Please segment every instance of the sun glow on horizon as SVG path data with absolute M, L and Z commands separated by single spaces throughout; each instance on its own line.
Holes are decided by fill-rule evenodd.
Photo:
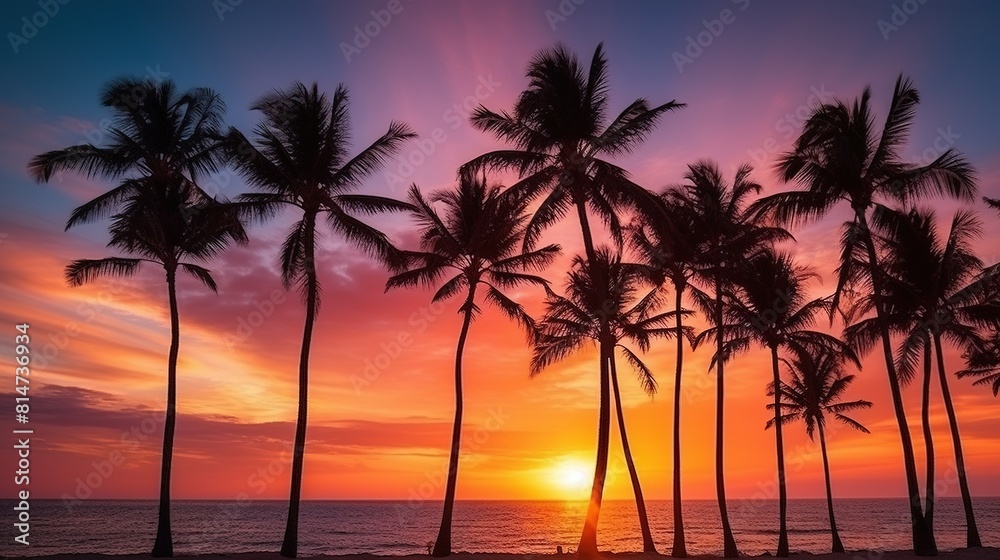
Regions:
M 593 476 L 593 466 L 577 457 L 564 457 L 552 466 L 549 472 L 550 479 L 561 491 L 565 496 L 573 498 L 585 498 L 590 489 Z

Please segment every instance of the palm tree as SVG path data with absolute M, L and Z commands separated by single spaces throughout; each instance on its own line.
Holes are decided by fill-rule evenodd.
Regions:
M 997 281 L 991 271 L 983 272 L 983 262 L 971 250 L 971 242 L 982 234 L 980 223 L 970 211 L 960 211 L 954 215 L 945 243 L 938 238 L 934 212 L 913 209 L 907 212 L 891 211 L 876 212 L 873 219 L 882 255 L 885 283 L 884 300 L 893 330 L 904 336 L 897 351 L 896 367 L 902 382 L 912 380 L 918 351 L 922 349 L 924 362 L 922 417 L 928 456 L 925 516 L 933 528 L 934 480 L 933 447 L 929 424 L 929 390 L 931 378 L 931 353 L 936 354 L 938 374 L 953 441 L 959 482 L 966 514 L 968 548 L 981 546 L 968 486 L 961 443 L 954 406 L 950 395 L 941 340 L 946 338 L 967 352 L 974 352 L 988 345 L 979 333 L 980 329 L 1000 327 L 1000 307 L 993 296 Z M 874 345 L 877 338 L 877 327 L 870 321 L 857 323 L 850 333 L 858 345 L 867 349 Z M 869 308 L 873 305 L 867 301 L 860 304 Z
M 647 394 L 655 394 L 657 385 L 653 374 L 634 351 L 621 342 L 628 339 L 643 352 L 648 350 L 652 338 L 672 336 L 677 332 L 669 326 L 672 313 L 651 314 L 660 302 L 660 291 L 655 287 L 640 297 L 638 293 L 643 284 L 650 284 L 650 269 L 644 265 L 622 262 L 620 256 L 607 249 L 599 249 L 592 267 L 578 255 L 574 260 L 567 285 L 568 298 L 550 294 L 546 303 L 546 314 L 540 323 L 531 370 L 532 377 L 549 365 L 566 357 L 593 340 L 600 347 L 600 370 L 613 390 L 619 431 L 636 501 L 645 552 L 655 552 L 641 488 L 628 441 L 617 378 L 615 349 L 619 348 L 627 360 L 639 374 L 640 383 Z M 598 453 L 607 456 L 608 448 L 598 448 Z M 610 431 L 610 426 L 601 426 L 599 430 Z M 598 420 L 610 423 L 610 418 Z
M 976 190 L 973 168 L 960 153 L 951 148 L 926 165 L 904 164 L 901 153 L 914 118 L 919 95 L 909 79 L 900 76 L 897 80 L 889 110 L 880 135 L 873 128 L 874 118 L 871 113 L 869 87 L 851 106 L 841 101 L 822 105 L 814 110 L 791 151 L 782 155 L 776 167 L 783 181 L 799 181 L 806 189 L 779 193 L 754 203 L 754 211 L 773 216 L 781 223 L 800 223 L 820 218 L 841 202 L 849 203 L 854 215 L 843 241 L 842 261 L 834 301 L 838 308 L 842 292 L 852 280 L 870 283 L 892 398 L 894 413 L 900 433 L 912 524 L 914 551 L 919 555 L 937 555 L 936 543 L 922 511 L 913 449 L 894 362 L 889 325 L 883 319 L 885 315 L 882 302 L 883 284 L 880 273 L 859 275 L 854 256 L 860 252 L 872 271 L 881 271 L 869 225 L 869 212 L 884 200 L 906 202 L 927 194 L 936 193 L 971 200 Z
M 255 129 L 256 147 L 237 131 L 231 131 L 231 151 L 241 173 L 256 191 L 241 195 L 238 202 L 244 214 L 263 222 L 283 209 L 294 206 L 302 216 L 290 229 L 281 249 L 280 260 L 281 279 L 286 288 L 294 285 L 302 292 L 306 310 L 302 344 L 299 362 L 298 404 L 291 479 L 289 512 L 281 552 L 282 557 L 295 557 L 297 553 L 298 520 L 307 419 L 309 358 L 313 328 L 320 304 L 320 287 L 315 260 L 315 246 L 320 215 L 325 215 L 329 228 L 374 257 L 398 266 L 402 264 L 401 256 L 384 234 L 359 219 L 356 214 L 370 215 L 385 211 L 411 210 L 410 205 L 390 198 L 353 193 L 364 179 L 372 175 L 409 139 L 415 136 L 405 124 L 392 122 L 384 134 L 355 156 L 349 157 L 348 93 L 344 86 L 338 86 L 331 99 L 318 90 L 318 86 L 295 83 L 285 91 L 276 90 L 260 98 L 251 108 L 262 112 L 262 120 Z
M 66 270 L 71 285 L 80 285 L 105 275 L 128 276 L 136 273 L 144 260 L 160 264 L 166 269 L 171 318 L 171 343 L 168 361 L 168 384 L 162 455 L 157 531 L 151 555 L 164 558 L 173 554 L 170 518 L 170 475 L 176 416 L 176 369 L 179 335 L 175 282 L 178 267 L 192 274 L 215 291 L 215 284 L 207 270 L 182 258 L 206 259 L 220 252 L 229 241 L 245 242 L 246 238 L 238 219 L 196 186 L 199 176 L 216 171 L 225 158 L 219 132 L 226 108 L 217 93 L 204 87 L 182 92 L 169 80 L 158 83 L 124 76 L 107 83 L 100 95 L 101 105 L 112 110 L 109 145 L 80 144 L 33 157 L 27 168 L 37 182 L 45 182 L 61 171 L 76 171 L 89 178 L 121 180 L 118 186 L 73 210 L 66 228 L 114 216 L 109 245 L 135 257 L 111 257 L 100 260 L 77 260 Z
M 724 348 L 725 338 L 724 295 L 731 281 L 733 264 L 746 260 L 768 243 L 790 237 L 784 230 L 765 226 L 745 209 L 747 198 L 761 190 L 761 186 L 751 180 L 752 167 L 746 163 L 738 168 L 731 184 L 726 183 L 715 162 L 704 160 L 691 165 L 685 176 L 687 184 L 670 188 L 666 195 L 674 204 L 687 208 L 692 217 L 692 239 L 697 240 L 697 252 L 700 256 L 693 270 L 696 283 L 692 288 L 693 301 L 700 307 L 711 324 L 718 328 L 711 331 L 711 336 L 716 343 L 716 353 L 710 367 L 716 367 L 717 396 L 716 409 L 716 487 L 723 532 L 725 558 L 739 555 L 729 520 L 726 500 L 724 476 L 724 366 L 729 357 Z M 707 340 L 704 331 L 699 340 Z
M 638 147 L 653 130 L 661 115 L 684 106 L 673 101 L 651 108 L 645 99 L 635 99 L 608 124 L 608 90 L 607 61 L 600 43 L 587 70 L 583 67 L 577 57 L 563 45 L 541 51 L 530 61 L 527 72 L 530 86 L 519 96 L 512 113 L 492 111 L 480 105 L 473 113 L 470 121 L 475 128 L 488 132 L 512 145 L 512 149 L 497 150 L 480 156 L 465 164 L 464 169 L 474 171 L 482 169 L 515 170 L 521 179 L 509 188 L 513 197 L 532 201 L 543 198 L 526 228 L 524 244 L 530 246 L 537 241 L 543 229 L 553 224 L 574 209 L 579 219 L 588 266 L 597 258 L 587 209 L 599 215 L 620 247 L 624 238 L 618 212 L 624 208 L 651 208 L 655 197 L 630 180 L 627 171 L 601 158 L 626 154 Z M 583 557 L 592 558 L 597 555 L 596 533 L 602 491 L 607 472 L 606 457 L 598 453 L 590 501 L 578 551 Z M 603 387 L 600 414 L 602 419 L 610 419 L 610 387 Z M 610 432 L 598 432 L 598 449 L 606 448 Z M 602 364 L 611 357 L 605 354 Z M 603 420 L 599 426 L 610 425 Z
M 808 269 L 795 263 L 789 254 L 766 248 L 744 263 L 736 265 L 730 277 L 733 281 L 726 294 L 726 328 L 729 332 L 724 353 L 731 357 L 757 344 L 768 349 L 771 357 L 772 383 L 779 390 L 772 390 L 775 427 L 779 501 L 779 538 L 776 556 L 787 557 L 789 553 L 787 529 L 787 497 L 781 417 L 781 386 L 779 350 L 785 349 L 793 355 L 820 352 L 836 352 L 860 366 L 858 359 L 851 349 L 838 338 L 826 333 L 809 329 L 823 312 L 828 314 L 833 298 L 808 299 L 807 281 L 818 276 Z M 713 326 L 699 336 L 721 338 L 713 332 L 721 327 Z
M 788 359 L 783 359 L 791 378 L 790 382 L 781 381 L 780 392 L 782 414 L 780 418 L 782 424 L 797 420 L 803 420 L 809 440 L 814 440 L 814 435 L 818 430 L 824 470 L 828 510 L 832 537 L 832 552 L 837 553 L 845 552 L 836 524 L 834 513 L 830 472 L 825 433 L 826 415 L 831 414 L 839 421 L 863 433 L 870 433 L 868 429 L 845 414 L 854 410 L 871 408 L 873 403 L 863 400 L 841 402 L 841 397 L 856 377 L 843 372 L 844 356 L 833 352 L 822 352 L 815 354 L 794 354 Z M 776 425 L 774 419 L 768 419 L 766 429 Z M 769 388 L 768 395 L 774 395 L 773 383 Z M 766 408 L 771 409 L 776 408 L 772 402 Z
M 683 296 L 694 273 L 699 256 L 697 249 L 699 242 L 691 237 L 696 233 L 694 217 L 687 207 L 672 202 L 665 196 L 660 196 L 662 215 L 668 219 L 660 219 L 656 216 L 641 216 L 637 225 L 631 229 L 630 241 L 633 248 L 641 255 L 642 261 L 672 283 L 675 298 L 673 314 L 676 332 L 691 334 L 691 328 L 683 326 Z M 672 498 L 674 535 L 671 555 L 676 558 L 686 558 L 687 554 L 683 520 L 681 470 L 680 417 L 681 383 L 683 368 L 684 336 L 676 336 L 676 352 L 673 413 L 672 454 L 673 469 Z
M 465 290 L 465 301 L 460 308 L 463 318 L 455 359 L 455 415 L 442 522 L 432 555 L 440 557 L 451 555 L 451 523 L 456 489 L 463 413 L 462 364 L 464 350 L 471 322 L 479 311 L 476 301 L 477 289 L 483 289 L 485 300 L 525 327 L 530 336 L 534 334 L 535 324 L 519 304 L 505 295 L 500 288 L 514 288 L 526 283 L 547 287 L 547 281 L 527 272 L 540 271 L 551 263 L 561 249 L 556 244 L 525 252 L 519 250 L 528 217 L 525 213 L 526 201 L 502 195 L 499 186 L 487 186 L 486 180 L 462 174 L 457 190 L 436 193 L 427 201 L 414 184 L 410 189 L 409 200 L 420 228 L 422 253 L 411 253 L 411 267 L 387 280 L 386 289 L 423 285 L 434 286 L 451 273 L 455 274 L 441 285 L 433 297 L 435 302 L 450 298 Z M 432 205 L 434 201 L 443 204 L 446 211 L 443 218 Z

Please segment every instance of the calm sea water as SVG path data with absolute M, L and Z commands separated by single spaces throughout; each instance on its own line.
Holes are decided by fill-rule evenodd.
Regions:
M 435 539 L 441 511 L 440 501 L 412 504 L 402 501 L 315 501 L 302 504 L 299 549 L 301 555 L 368 553 L 394 555 L 426 553 L 426 543 Z M 155 531 L 156 505 L 154 501 L 86 501 L 69 512 L 60 500 L 36 500 L 31 503 L 30 547 L 14 544 L 11 524 L 6 522 L 0 554 L 9 557 L 78 552 L 117 554 L 148 552 Z M 502 501 L 464 501 L 456 503 L 453 527 L 453 549 L 459 551 L 529 553 L 552 553 L 558 544 L 568 551 L 576 546 L 586 506 L 585 502 Z M 283 532 L 286 502 L 176 501 L 172 510 L 175 554 L 188 554 L 278 551 Z M 846 499 L 836 501 L 838 526 L 847 549 L 890 550 L 910 547 L 907 501 L 900 499 Z M 777 537 L 777 502 L 730 501 L 730 515 L 738 545 L 743 553 L 757 555 L 775 548 Z M 793 551 L 820 553 L 829 552 L 830 539 L 825 500 L 790 500 L 789 507 L 790 545 Z M 598 539 L 602 549 L 618 552 L 642 550 L 634 501 L 607 501 L 602 511 Z M 722 549 L 720 524 L 716 501 L 686 501 L 684 510 L 689 554 L 720 554 Z M 965 546 L 964 516 L 959 498 L 939 501 L 935 517 L 936 540 L 942 551 Z M 979 498 L 974 500 L 979 528 L 986 546 L 1000 546 L 1000 498 Z M 669 501 L 650 501 L 647 505 L 655 541 L 660 551 L 669 553 L 672 534 L 672 509 Z M 10 520 L 13 503 L 4 499 L 0 506 Z

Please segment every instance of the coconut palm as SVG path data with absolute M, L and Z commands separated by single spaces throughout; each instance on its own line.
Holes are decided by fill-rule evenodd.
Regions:
M 662 216 L 640 216 L 640 220 L 630 231 L 630 243 L 640 256 L 643 262 L 672 284 L 675 297 L 673 316 L 675 321 L 675 331 L 679 333 L 693 333 L 690 327 L 685 328 L 683 324 L 683 301 L 684 293 L 695 272 L 695 267 L 699 257 L 698 247 L 699 243 L 693 236 L 697 233 L 695 217 L 686 206 L 675 204 L 665 195 L 660 197 Z M 671 556 L 678 558 L 687 557 L 682 504 L 680 424 L 681 379 L 683 370 L 684 336 L 677 336 L 676 352 L 674 386 L 672 449 L 673 474 L 672 498 L 674 533 Z
M 937 551 L 935 540 L 922 511 L 913 449 L 894 362 L 889 324 L 882 320 L 885 316 L 882 300 L 883 284 L 880 274 L 859 273 L 854 257 L 858 252 L 869 265 L 868 271 L 881 271 L 869 225 L 869 213 L 885 201 L 907 202 L 928 194 L 940 194 L 971 200 L 977 190 L 972 165 L 958 152 L 951 148 L 926 165 L 904 163 L 902 151 L 914 118 L 919 95 L 908 78 L 899 76 L 881 134 L 875 130 L 870 105 L 871 90 L 867 87 L 860 98 L 850 105 L 841 101 L 821 105 L 812 112 L 792 150 L 779 158 L 777 169 L 782 180 L 799 182 L 805 189 L 780 193 L 763 198 L 754 204 L 754 211 L 769 215 L 786 224 L 802 223 L 820 218 L 842 202 L 849 204 L 853 214 L 848 233 L 843 240 L 842 259 L 834 301 L 839 306 L 842 292 L 854 282 L 868 283 L 874 295 L 874 312 L 879 321 L 880 336 L 896 421 L 900 432 L 912 524 L 914 551 L 922 555 L 935 555 Z
M 811 441 L 818 430 L 824 471 L 828 510 L 832 539 L 832 552 L 837 553 L 845 552 L 836 524 L 833 505 L 831 478 L 825 432 L 827 415 L 831 415 L 844 424 L 864 433 L 871 433 L 863 425 L 844 414 L 855 410 L 872 408 L 872 403 L 865 400 L 841 402 L 843 395 L 856 376 L 846 374 L 843 367 L 845 362 L 844 356 L 833 352 L 824 351 L 816 353 L 795 353 L 782 360 L 789 372 L 790 382 L 781 381 L 780 390 L 781 424 L 802 420 L 807 434 Z M 766 429 L 778 425 L 770 418 L 766 424 Z M 774 385 L 770 384 L 768 391 L 769 396 L 774 396 Z M 769 410 L 776 409 L 772 402 L 766 406 Z
M 398 267 L 403 262 L 400 254 L 382 233 L 356 216 L 413 209 L 408 204 L 386 197 L 354 193 L 364 179 L 372 175 L 410 138 L 415 136 L 405 124 L 392 122 L 384 134 L 355 156 L 349 156 L 348 92 L 343 86 L 338 86 L 331 99 L 316 86 L 295 83 L 286 90 L 276 90 L 260 98 L 251 108 L 261 112 L 262 119 L 255 129 L 255 146 L 236 130 L 231 131 L 230 147 L 238 168 L 254 191 L 241 195 L 237 201 L 245 215 L 263 222 L 286 208 L 295 208 L 301 215 L 290 229 L 280 251 L 281 279 L 286 288 L 296 286 L 302 294 L 305 305 L 305 320 L 298 372 L 298 405 L 291 477 L 289 511 L 281 552 L 282 557 L 295 557 L 297 553 L 298 520 L 307 419 L 309 359 L 313 328 L 320 305 L 320 285 L 315 258 L 315 247 L 322 216 L 333 231 L 374 257 Z
M 761 190 L 761 186 L 751 179 L 752 166 L 745 164 L 738 168 L 731 184 L 727 183 L 714 162 L 703 160 L 690 165 L 685 177 L 687 183 L 669 189 L 666 196 L 675 204 L 686 208 L 692 217 L 691 238 L 697 241 L 696 250 L 700 256 L 693 270 L 695 283 L 691 287 L 693 301 L 703 312 L 710 324 L 720 328 L 713 329 L 707 337 L 703 332 L 699 341 L 704 342 L 710 338 L 716 342 L 716 353 L 710 367 L 716 368 L 716 487 L 722 525 L 725 557 L 735 557 L 739 555 L 728 516 L 724 477 L 724 366 L 729 357 L 724 348 L 726 336 L 724 309 L 724 296 L 732 279 L 732 269 L 735 263 L 746 260 L 770 242 L 789 238 L 787 232 L 779 228 L 765 227 L 762 222 L 745 210 L 747 199 Z
M 734 266 L 730 274 L 731 283 L 725 296 L 725 309 L 727 337 L 724 351 L 730 358 L 758 344 L 770 352 L 773 386 L 780 389 L 773 393 L 779 499 L 779 537 L 776 556 L 787 557 L 789 553 L 787 527 L 787 498 L 781 418 L 780 363 L 779 351 L 785 351 L 792 355 L 821 352 L 836 352 L 861 366 L 853 351 L 838 338 L 826 333 L 810 329 L 821 315 L 829 312 L 833 298 L 808 299 L 808 280 L 818 276 L 806 267 L 796 264 L 789 254 L 765 247 L 749 260 Z M 699 338 L 723 338 L 714 332 L 721 327 L 716 325 L 702 332 Z
M 603 390 L 607 384 L 613 391 L 620 436 L 635 496 L 645 552 L 655 552 L 641 488 L 628 441 L 617 377 L 615 350 L 620 349 L 623 355 L 638 373 L 641 385 L 647 394 L 653 395 L 657 388 L 655 377 L 635 352 L 622 343 L 627 340 L 644 352 L 648 349 L 653 338 L 672 336 L 677 332 L 668 326 L 671 319 L 671 313 L 652 313 L 660 305 L 661 293 L 655 286 L 640 297 L 639 293 L 644 285 L 651 285 L 649 268 L 644 265 L 621 262 L 621 256 L 605 248 L 598 250 L 592 267 L 580 255 L 574 259 L 567 286 L 567 297 L 550 294 L 546 302 L 546 313 L 540 322 L 531 371 L 533 377 L 549 365 L 565 358 L 590 342 L 596 342 L 599 348 L 601 376 L 602 400 L 609 397 Z M 607 455 L 607 448 L 599 448 L 597 453 Z M 610 418 L 601 417 L 598 421 L 610 423 Z M 600 430 L 610 431 L 610 426 L 600 426 Z
M 196 191 L 153 193 L 134 196 L 126 201 L 122 212 L 112 217 L 110 246 L 129 256 L 74 260 L 66 269 L 66 277 L 71 286 L 80 286 L 104 276 L 127 277 L 135 275 L 146 262 L 160 265 L 164 270 L 166 278 L 171 337 L 168 355 L 167 380 L 168 384 L 161 466 L 158 526 L 152 554 L 158 557 L 173 556 L 170 517 L 170 488 L 176 416 L 177 372 L 180 330 L 177 291 L 177 273 L 182 271 L 192 275 L 214 292 L 219 290 L 209 270 L 189 260 L 205 261 L 217 255 L 231 242 L 246 243 L 247 238 L 237 214 L 226 204 L 200 198 Z
M 476 302 L 477 291 L 482 290 L 483 298 L 526 328 L 530 337 L 534 332 L 534 323 L 519 304 L 504 294 L 502 289 L 515 288 L 526 283 L 547 287 L 547 281 L 529 273 L 539 271 L 551 263 L 560 250 L 559 245 L 549 245 L 540 249 L 520 251 L 528 216 L 525 212 L 526 201 L 502 195 L 500 186 L 487 186 L 485 179 L 462 174 L 456 191 L 437 192 L 427 201 L 414 184 L 410 189 L 409 200 L 421 234 L 421 253 L 410 253 L 411 267 L 388 279 L 386 289 L 412 287 L 419 285 L 434 286 L 450 275 L 433 296 L 433 301 L 438 302 L 465 292 L 465 300 L 460 308 L 463 318 L 455 359 L 455 414 L 442 523 L 431 555 L 438 557 L 451 555 L 451 523 L 455 497 L 463 416 L 462 365 L 464 350 L 471 323 L 480 310 Z M 433 206 L 435 202 L 444 205 L 443 217 Z
M 938 375 L 952 436 L 959 482 L 966 514 L 968 548 L 981 546 L 968 486 L 956 415 L 948 384 L 941 339 L 947 339 L 969 354 L 987 346 L 979 331 L 1000 326 L 1000 305 L 995 301 L 996 278 L 992 271 L 983 271 L 983 263 L 972 251 L 971 242 L 982 234 L 980 223 L 973 213 L 963 210 L 954 215 L 945 243 L 939 239 L 934 212 L 914 210 L 906 211 L 878 211 L 873 218 L 883 263 L 885 292 L 883 299 L 893 330 L 904 338 L 897 349 L 896 368 L 902 382 L 912 381 L 918 352 L 922 351 L 924 366 L 922 420 L 927 448 L 927 491 L 925 513 L 928 524 L 933 527 L 934 483 L 933 448 L 929 423 L 929 390 L 931 378 L 931 353 L 936 354 Z M 855 345 L 867 349 L 875 344 L 878 336 L 877 325 L 870 319 L 852 326 L 848 333 Z M 869 297 L 859 303 L 864 313 L 872 306 Z
M 104 259 L 75 261 L 66 271 L 72 285 L 83 284 L 104 275 L 129 276 L 136 273 L 143 261 L 157 262 L 166 269 L 171 314 L 172 334 L 168 365 L 168 386 L 165 416 L 157 529 L 152 556 L 173 556 L 170 516 L 170 475 L 176 416 L 176 365 L 179 337 L 175 284 L 177 267 L 192 274 L 214 290 L 215 284 L 207 270 L 182 258 L 206 259 L 218 253 L 229 241 L 245 242 L 245 235 L 238 220 L 197 186 L 200 176 L 216 171 L 225 157 L 220 132 L 226 107 L 217 93 L 204 87 L 181 92 L 170 79 L 159 83 L 124 76 L 107 83 L 100 95 L 100 103 L 113 111 L 106 145 L 81 144 L 40 154 L 32 159 L 27 168 L 37 182 L 47 181 L 62 171 L 78 172 L 87 177 L 119 181 L 118 186 L 74 209 L 65 228 L 113 217 L 110 246 L 134 257 L 111 257 Z
M 664 113 L 685 106 L 672 101 L 652 108 L 645 99 L 636 99 L 608 123 L 608 91 L 607 60 L 599 43 L 587 69 L 563 44 L 541 51 L 528 63 L 529 86 L 519 97 L 512 113 L 492 111 L 480 105 L 473 113 L 470 121 L 475 128 L 489 132 L 513 147 L 484 154 L 462 166 L 467 170 L 491 169 L 516 171 L 520 178 L 510 189 L 512 196 L 530 201 L 542 199 L 526 229 L 524 242 L 527 247 L 535 243 L 543 230 L 574 210 L 579 220 L 587 263 L 593 262 L 596 258 L 588 210 L 600 217 L 620 247 L 624 239 L 618 212 L 630 208 L 653 208 L 654 196 L 630 180 L 626 171 L 602 158 L 630 153 L 646 139 Z M 593 558 L 597 555 L 596 533 L 603 487 L 607 472 L 607 458 L 598 453 L 590 501 L 578 551 L 584 557 Z M 606 448 L 610 433 L 598 431 L 598 449 Z M 610 401 L 602 398 L 601 418 L 610 419 Z M 602 420 L 600 426 L 610 425 Z

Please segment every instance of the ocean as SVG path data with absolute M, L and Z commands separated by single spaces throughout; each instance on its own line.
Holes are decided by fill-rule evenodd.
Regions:
M 441 502 L 412 503 L 404 501 L 309 501 L 302 504 L 299 539 L 299 555 L 366 553 L 386 555 L 424 554 L 428 542 L 435 540 L 441 512 Z M 29 547 L 15 543 L 12 524 L 7 522 L 0 554 L 7 557 L 80 552 L 112 554 L 148 553 L 152 543 L 157 513 L 156 501 L 82 501 L 69 510 L 60 499 L 31 501 Z M 454 511 L 452 550 L 474 552 L 553 553 L 560 544 L 568 553 L 576 547 L 586 508 L 586 502 L 530 501 L 458 501 Z M 175 501 L 172 510 L 175 554 L 235 553 L 279 550 L 283 533 L 287 503 L 283 501 Z M 897 550 L 911 547 L 907 504 L 904 499 L 841 499 L 834 502 L 842 540 L 848 550 Z M 773 554 L 777 539 L 777 501 L 730 500 L 730 516 L 738 546 L 745 555 Z M 792 552 L 829 553 L 831 541 L 825 499 L 789 500 L 789 538 Z M 605 501 L 599 525 L 599 545 L 603 551 L 642 551 L 634 501 Z M 710 499 L 684 503 L 685 525 L 689 554 L 721 554 L 721 529 L 716 501 Z M 965 547 L 964 515 L 960 498 L 944 498 L 936 506 L 934 524 L 939 549 L 946 550 Z M 1000 546 L 1000 498 L 978 498 L 973 500 L 979 529 L 986 546 Z M 669 554 L 673 532 L 671 502 L 650 500 L 647 504 L 654 539 L 660 552 Z M 3 499 L 1 508 L 12 519 L 13 501 Z

